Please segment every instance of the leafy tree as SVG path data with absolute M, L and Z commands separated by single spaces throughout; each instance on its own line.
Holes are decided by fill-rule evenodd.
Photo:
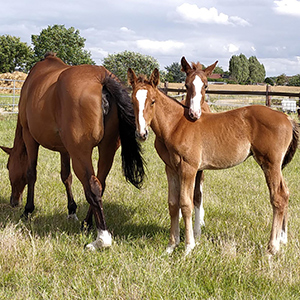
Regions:
M 45 53 L 51 51 L 56 53 L 58 57 L 62 59 L 66 63 L 71 65 L 88 64 L 95 64 L 91 57 L 91 53 L 84 49 L 85 43 L 85 39 L 80 36 L 79 30 L 75 30 L 72 26 L 68 29 L 63 25 L 54 25 L 42 30 L 40 34 L 31 36 L 32 43 L 34 46 L 34 58 L 35 62 L 39 61 L 44 57 Z
M 157 60 L 151 56 L 143 55 L 139 53 L 129 51 L 126 51 L 115 54 L 111 54 L 103 60 L 103 66 L 105 67 L 119 78 L 122 82 L 127 82 L 127 71 L 129 67 L 133 69 L 136 74 L 144 74 L 150 76 L 154 68 L 159 68 L 159 64 Z
M 276 84 L 279 85 L 286 85 L 288 81 L 287 78 L 288 77 L 284 74 L 279 75 L 276 79 Z
M 298 74 L 290 78 L 290 79 L 288 83 L 289 86 L 300 86 L 300 74 Z
M 253 84 L 254 83 L 263 82 L 265 78 L 266 73 L 263 64 L 260 64 L 258 60 L 255 56 L 251 56 L 249 59 L 249 83 Z
M 270 85 L 274 86 L 275 83 L 273 79 L 269 77 L 265 78 L 264 82 Z
M 229 68 L 230 76 L 239 83 L 241 84 L 252 83 L 263 82 L 265 78 L 266 73 L 265 70 L 264 65 L 259 63 L 259 62 L 255 56 L 250 57 L 248 61 L 245 55 L 241 54 L 238 56 L 232 56 L 229 62 Z
M 224 71 L 222 67 L 216 66 L 214 70 L 213 71 L 214 74 L 224 74 Z
M 20 38 L 8 35 L 2 35 L 0 38 L 0 72 L 3 73 L 9 72 L 13 72 L 17 69 L 24 72 L 29 70 L 33 55 L 32 49 L 25 43 L 20 41 Z
M 181 66 L 179 63 L 175 62 L 170 65 L 171 66 L 166 66 L 165 68 L 167 72 L 165 78 L 168 82 L 177 82 L 179 83 L 185 81 L 186 74 L 185 73 L 181 71 Z
M 249 76 L 249 63 L 245 55 L 241 54 L 239 56 L 233 55 L 230 60 L 229 65 L 230 76 L 234 78 L 237 82 L 241 84 L 245 84 L 248 80 Z

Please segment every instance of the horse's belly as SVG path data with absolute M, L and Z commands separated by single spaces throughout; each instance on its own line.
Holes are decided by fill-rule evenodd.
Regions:
M 232 167 L 237 165 L 241 163 L 247 159 L 251 155 L 250 147 L 250 143 L 246 143 L 244 144 L 240 144 L 235 147 L 224 147 L 220 146 L 212 151 L 208 151 L 202 155 L 201 164 L 200 169 L 224 169 Z
M 61 140 L 59 132 L 56 128 L 48 125 L 48 126 L 44 124 L 43 126 L 33 128 L 29 128 L 30 132 L 32 136 L 39 144 L 48 149 L 56 151 L 60 151 L 64 149 L 64 146 Z

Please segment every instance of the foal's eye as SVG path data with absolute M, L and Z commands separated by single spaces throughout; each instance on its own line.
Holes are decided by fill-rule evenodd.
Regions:
M 155 103 L 155 100 L 152 100 L 151 105 L 152 107 Z

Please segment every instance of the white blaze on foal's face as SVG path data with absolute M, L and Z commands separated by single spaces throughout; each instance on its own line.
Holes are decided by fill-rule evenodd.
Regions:
M 143 113 L 145 107 L 145 103 L 147 98 L 147 90 L 143 89 L 136 91 L 136 97 L 138 101 L 139 107 L 139 111 L 138 120 L 139 128 L 140 132 L 138 133 L 142 136 L 145 136 L 146 134 L 146 124 Z
M 201 115 L 201 104 L 202 94 L 201 92 L 204 84 L 203 83 L 201 79 L 197 74 L 194 79 L 193 84 L 195 88 L 195 95 L 192 99 L 191 97 L 190 110 L 190 115 L 194 118 L 195 118 L 199 119 Z

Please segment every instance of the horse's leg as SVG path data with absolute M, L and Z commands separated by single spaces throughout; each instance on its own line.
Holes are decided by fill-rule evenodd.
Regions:
M 175 247 L 179 245 L 180 241 L 180 237 L 179 218 L 180 218 L 179 213 L 179 195 L 180 191 L 179 187 L 180 187 L 179 177 L 177 173 L 173 170 L 170 167 L 166 166 L 166 171 L 168 182 L 168 200 L 170 219 L 171 217 L 170 238 L 169 243 L 167 247 L 167 253 L 171 254 L 175 248 Z
M 98 178 L 94 174 L 91 158 L 91 151 L 89 154 L 85 153 L 78 155 L 72 157 L 73 168 L 75 173 L 81 182 L 84 188 L 86 198 L 92 209 L 95 220 L 97 231 L 97 237 L 95 241 L 87 245 L 87 248 L 94 250 L 98 249 L 98 248 L 111 246 L 111 236 L 107 229 L 103 211 L 102 201 L 101 197 L 102 193 L 102 186 Z
M 283 178 L 279 165 L 277 168 L 273 167 L 263 171 L 265 171 L 266 180 L 269 188 L 271 204 L 273 209 L 273 220 L 271 233 L 270 240 L 268 246 L 268 250 L 270 254 L 275 254 L 279 250 L 282 233 L 283 230 L 286 235 L 287 231 L 287 211 L 288 207 L 289 191 Z M 287 241 L 287 237 L 285 240 Z
M 22 216 L 26 219 L 27 219 L 29 214 L 33 212 L 34 208 L 34 191 L 36 179 L 36 170 L 38 154 L 39 145 L 33 138 L 29 132 L 28 129 L 23 129 L 23 137 L 26 148 L 28 158 L 27 175 L 28 188 L 27 195 L 27 199 L 24 212 Z
M 105 184 L 106 178 L 111 168 L 115 154 L 116 151 L 119 146 L 117 136 L 115 139 L 115 145 L 114 147 L 114 142 L 112 140 L 108 141 L 104 138 L 98 147 L 99 158 L 98 159 L 98 164 L 97 177 L 99 180 L 102 186 L 102 192 L 101 197 L 103 194 L 105 189 L 106 183 Z M 92 217 L 93 215 L 91 205 L 83 222 L 83 228 L 87 228 L 89 230 L 92 226 Z
M 194 230 L 194 234 L 195 238 L 199 237 L 201 234 L 201 226 L 205 226 L 204 219 L 203 197 L 203 187 L 204 175 L 203 171 L 199 171 L 196 176 L 194 192 L 194 203 L 195 217 Z
M 68 218 L 78 220 L 76 213 L 77 206 L 74 200 L 73 195 L 71 188 L 72 182 L 72 176 L 70 166 L 70 158 L 69 154 L 67 152 L 63 153 L 60 153 L 61 157 L 61 179 L 66 189 L 68 201 Z
M 185 254 L 188 255 L 195 246 L 195 242 L 192 220 L 193 204 L 193 198 L 195 182 L 197 171 L 191 166 L 185 162 L 181 162 L 180 187 L 180 206 L 185 224 L 185 243 L 186 249 Z
M 286 244 L 287 244 L 287 224 L 288 220 L 287 211 L 286 209 L 283 220 L 281 233 L 281 237 L 280 239 L 281 243 Z

